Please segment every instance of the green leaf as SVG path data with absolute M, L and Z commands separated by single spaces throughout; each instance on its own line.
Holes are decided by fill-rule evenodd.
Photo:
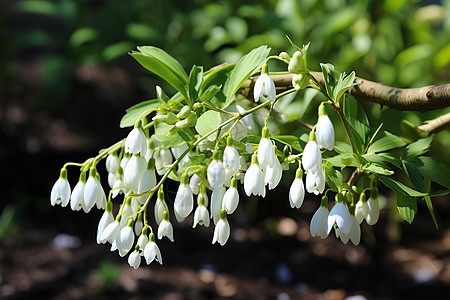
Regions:
M 158 123 L 155 127 L 155 138 L 158 143 L 164 148 L 175 148 L 185 144 L 190 141 L 194 141 L 195 137 L 190 129 L 179 130 L 175 133 L 171 135 L 167 135 L 172 128 L 174 128 L 174 125 L 169 125 L 165 123 Z
M 204 91 L 200 97 L 200 102 L 210 102 L 211 99 L 220 91 L 220 87 L 216 85 L 211 85 Z
M 345 152 L 347 153 L 342 153 L 334 156 L 325 158 L 330 164 L 336 167 L 344 168 L 345 167 L 357 167 L 361 164 L 359 162 L 353 153 Z
M 204 73 L 203 79 L 202 83 L 200 87 L 200 93 L 202 93 L 202 98 L 211 86 L 223 87 L 229 76 L 229 74 L 234 65 L 226 65 L 221 67 L 209 70 Z M 222 87 L 213 97 L 207 100 L 200 100 L 203 101 L 208 101 L 217 107 L 222 108 L 226 107 L 226 97 L 224 94 L 224 90 Z
M 397 207 L 401 216 L 408 222 L 411 224 L 417 211 L 417 202 L 415 198 L 413 197 L 402 195 L 404 194 L 397 193 Z
M 446 166 L 435 159 L 431 157 L 425 156 L 421 156 L 408 161 L 417 168 L 420 173 L 426 178 L 443 186 L 450 189 L 450 171 Z
M 377 174 L 377 178 L 386 186 L 399 194 L 402 194 L 403 196 L 422 197 L 426 196 L 427 194 L 412 189 L 400 182 L 394 180 L 390 178 L 383 175 Z
M 330 187 L 333 191 L 337 192 L 339 191 L 339 187 L 341 187 L 346 184 L 343 181 L 343 177 L 340 171 L 337 170 L 333 168 L 333 164 L 332 166 L 329 162 L 327 162 L 324 169 L 325 171 L 326 182 L 328 183 Z
M 338 82 L 333 91 L 335 102 L 339 101 L 339 100 L 342 96 L 353 84 L 356 75 L 354 71 L 352 73 L 345 77 L 345 73 L 340 75 L 339 81 Z
M 120 127 L 123 128 L 133 126 L 141 114 L 146 111 L 158 108 L 160 104 L 157 99 L 152 99 L 150 100 L 144 101 L 131 107 L 127 109 L 126 108 L 126 113 L 122 118 L 120 122 Z M 150 113 L 149 111 L 146 115 Z
M 408 162 L 403 160 L 402 162 L 404 171 L 406 173 L 414 187 L 418 190 L 422 192 L 427 192 L 427 190 L 424 183 L 424 179 L 421 173 L 417 167 Z
M 427 152 L 429 149 L 433 140 L 434 136 L 435 135 L 431 135 L 425 138 L 421 139 L 420 139 L 413 143 L 407 146 L 403 155 L 403 159 L 407 160 L 414 157 L 421 155 Z
M 257 72 L 269 54 L 270 48 L 265 45 L 252 50 L 251 52 L 241 58 L 236 65 L 233 70 L 224 87 L 224 93 L 226 97 L 226 103 L 228 103 L 246 79 L 247 80 L 253 73 Z
M 382 152 L 393 149 L 405 146 L 406 144 L 407 143 L 397 136 L 390 133 L 386 131 L 382 132 L 384 133 L 381 133 L 379 138 L 369 146 L 367 153 L 373 153 Z
M 145 47 L 137 47 L 142 52 L 134 51 L 129 54 L 134 58 L 144 67 L 150 71 L 154 73 L 166 81 L 171 85 L 179 92 L 183 95 L 185 99 L 188 99 L 187 90 L 188 79 L 187 74 L 178 69 L 182 67 L 176 60 L 162 50 L 154 47 L 147 46 Z
M 219 126 L 222 122 L 221 116 L 220 113 L 212 110 L 208 110 L 199 117 L 197 121 L 195 128 L 200 135 L 203 136 L 205 135 Z
M 198 94 L 203 77 L 203 67 L 196 66 L 194 65 L 191 70 L 190 74 L 189 75 L 189 99 L 188 103 L 190 107 L 191 106 L 196 102 L 198 101 Z
M 436 229 L 440 229 L 439 228 L 437 221 L 435 217 L 433 205 L 430 196 L 425 196 L 424 199 L 426 203 L 428 209 L 435 225 Z
M 279 142 L 290 146 L 295 150 L 299 152 L 303 152 L 303 148 L 301 144 L 300 145 L 300 141 L 299 137 L 292 135 L 278 135 L 274 136 L 271 136 L 271 138 Z
M 352 148 L 350 144 L 340 141 L 336 141 L 334 146 L 334 150 L 338 153 L 350 152 L 350 153 L 352 152 Z
M 368 141 L 368 136 L 370 129 L 370 124 L 365 112 L 361 105 L 353 96 L 346 94 L 344 98 L 344 110 L 343 108 L 344 115 L 347 120 L 349 127 L 354 139 L 356 148 L 359 154 L 363 154 L 366 144 Z
M 324 78 L 325 86 L 327 93 L 334 102 L 336 102 L 336 101 L 333 97 L 333 92 L 336 84 L 335 77 L 335 69 L 333 65 L 329 63 L 320 63 L 320 65 L 322 72 Z
M 362 157 L 368 161 L 371 162 L 376 163 L 382 166 L 386 166 L 387 168 L 387 163 L 389 163 L 399 168 L 403 167 L 402 166 L 402 162 L 399 154 L 387 153 L 382 153 L 376 154 L 370 153 L 368 154 L 364 154 Z
M 372 172 L 376 174 L 386 175 L 390 175 L 394 174 L 394 171 L 384 168 L 383 166 L 375 163 L 368 163 L 370 164 L 366 164 L 361 168 L 364 170 L 366 170 Z
M 188 76 L 181 64 L 173 57 L 163 50 L 159 48 L 152 46 L 141 46 L 137 47 L 138 51 L 146 55 L 151 56 L 158 60 L 162 62 L 175 74 L 180 77 L 181 80 L 186 83 L 188 82 Z

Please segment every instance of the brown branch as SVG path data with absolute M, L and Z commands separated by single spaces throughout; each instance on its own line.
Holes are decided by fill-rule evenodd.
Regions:
M 444 108 L 450 106 L 450 84 L 434 85 L 418 88 L 401 89 L 388 86 L 357 77 L 354 81 L 358 84 L 349 89 L 348 93 L 352 95 L 360 101 L 366 101 L 388 106 L 395 109 L 406 111 L 427 111 Z M 291 87 L 292 74 L 286 74 L 284 75 L 271 75 L 277 87 Z M 241 86 L 244 88 L 252 87 L 257 77 L 252 77 Z M 322 84 L 324 84 L 323 74 L 315 71 L 312 75 Z
M 445 129 L 450 128 L 450 113 L 448 113 L 434 119 L 424 122 L 426 123 L 417 127 L 430 133 L 436 133 Z

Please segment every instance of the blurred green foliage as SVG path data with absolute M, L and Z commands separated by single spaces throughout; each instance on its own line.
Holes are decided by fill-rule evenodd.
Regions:
M 127 69 L 136 88 L 154 94 L 155 78 L 149 76 L 126 54 L 138 45 L 154 45 L 164 49 L 179 60 L 187 70 L 194 64 L 203 65 L 207 68 L 226 62 L 233 63 L 254 48 L 266 43 L 275 54 L 281 51 L 294 52 L 285 35 L 298 44 L 312 42 L 308 53 L 310 70 L 319 70 L 319 62 L 332 62 L 339 71 L 355 71 L 358 76 L 398 87 L 414 87 L 450 81 L 450 0 L 437 1 L 317 0 L 295 0 L 233 1 L 199 0 L 189 1 L 167 0 L 163 1 L 133 0 L 24 0 L 20 1 L 9 1 L 0 14 L 0 25 L 2 29 L 0 78 L 4 85 L 2 97 L 8 97 L 8 85 L 31 70 L 25 69 L 30 62 L 39 62 L 36 71 L 39 75 L 40 84 L 39 89 L 30 93 L 30 99 L 47 108 L 58 107 L 70 96 L 74 88 L 74 74 L 79 66 L 90 65 L 105 67 L 119 65 Z M 416 125 L 443 112 L 433 112 L 422 114 L 382 109 L 374 105 L 367 107 L 372 123 L 379 124 L 383 119 L 386 128 L 399 128 L 399 120 L 406 118 Z M 440 147 L 450 147 L 450 137 L 448 133 L 441 133 L 446 137 L 438 140 Z

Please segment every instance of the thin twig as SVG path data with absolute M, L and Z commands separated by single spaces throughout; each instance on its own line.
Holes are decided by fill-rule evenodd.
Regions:
M 436 133 L 445 129 L 450 128 L 450 113 L 447 113 L 432 120 L 426 121 L 425 124 L 418 126 L 419 129 L 424 130 L 430 133 Z

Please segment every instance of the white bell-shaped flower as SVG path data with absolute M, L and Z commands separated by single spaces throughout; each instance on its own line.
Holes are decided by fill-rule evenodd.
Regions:
M 253 195 L 259 195 L 265 198 L 265 192 L 264 175 L 259 164 L 257 162 L 257 158 L 255 154 L 253 154 L 251 164 L 245 174 L 244 181 L 244 189 L 247 196 Z
M 314 169 L 318 164 L 319 162 L 321 165 L 322 158 L 321 153 L 317 144 L 315 140 L 310 140 L 306 145 L 304 149 L 302 160 L 303 169 L 307 171 Z
M 119 211 L 123 216 L 120 221 L 119 224 L 120 224 L 120 228 L 124 228 L 127 224 L 128 222 L 128 218 L 125 216 L 131 216 L 134 214 L 136 206 L 134 209 L 133 206 L 133 199 L 129 197 L 127 197 L 124 201 L 124 203 L 120 206 L 120 210 Z
M 321 205 L 318 209 L 314 214 L 311 220 L 310 227 L 310 232 L 312 237 L 318 236 L 322 238 L 323 239 L 327 237 L 328 237 L 327 227 L 327 223 L 329 214 L 329 212 L 326 206 L 322 205 L 323 201 L 323 199 Z
M 66 168 L 62 168 L 60 172 L 60 176 L 58 180 L 56 181 L 52 188 L 50 198 L 52 207 L 53 205 L 60 204 L 64 207 L 68 205 L 71 195 L 71 190 L 70 185 L 67 179 L 67 170 Z
M 302 206 L 304 199 L 305 194 L 305 190 L 302 178 L 303 174 L 303 173 L 300 167 L 299 167 L 296 172 L 296 176 L 292 184 L 291 185 L 289 192 L 289 201 L 292 208 L 299 208 Z
M 149 240 L 146 229 L 139 235 L 139 237 L 136 243 L 139 247 L 139 252 L 142 257 L 144 254 L 144 250 L 149 241 Z
M 225 148 L 223 155 L 223 162 L 225 167 L 230 169 L 234 172 L 233 173 L 239 170 L 240 166 L 240 158 L 239 154 L 237 150 L 232 144 L 232 139 L 230 135 L 227 139 L 227 145 Z
M 269 189 L 270 190 L 274 189 L 279 183 L 282 177 L 282 167 L 277 157 L 274 158 L 273 166 L 267 165 L 265 169 L 264 170 L 265 181 L 265 185 L 268 185 Z
M 106 205 L 106 208 L 99 222 L 97 230 L 96 242 L 99 244 L 101 243 L 105 243 L 107 241 L 102 242 L 101 238 L 103 233 L 108 225 L 114 222 L 114 218 L 112 212 L 112 202 L 109 201 Z
M 367 213 L 365 217 L 367 224 L 372 225 L 376 224 L 379 218 L 379 210 L 380 212 L 378 197 L 378 189 L 374 188 L 376 189 L 372 190 L 371 197 L 367 200 L 368 209 Z
M 332 150 L 334 146 L 335 138 L 335 134 L 333 125 L 330 119 L 326 113 L 324 103 L 319 106 L 319 114 L 318 121 L 316 125 L 316 138 L 318 146 L 322 149 L 323 148 L 330 150 Z
M 168 170 L 167 165 L 168 167 L 171 163 L 172 165 L 173 158 L 170 150 L 166 149 L 158 149 L 155 153 L 155 165 L 157 173 L 161 176 L 165 174 Z
M 115 178 L 112 187 L 112 191 L 111 196 L 113 199 L 117 197 L 120 194 L 126 194 L 129 190 L 130 189 L 126 187 L 124 182 L 123 179 L 123 171 L 121 167 L 119 167 L 118 171 L 115 175 Z
M 144 227 L 142 217 L 143 219 L 143 217 L 142 213 L 139 213 L 134 223 L 134 231 L 137 237 L 138 236 L 139 236 L 142 231 L 143 227 Z
M 204 198 L 200 193 L 198 198 L 199 198 L 198 202 L 199 202 L 194 214 L 194 217 L 193 228 L 195 228 L 197 224 L 204 225 L 205 227 L 209 227 L 210 223 L 210 217 L 207 209 L 205 206 L 205 200 Z
M 360 242 L 361 233 L 360 226 L 355 216 L 350 216 L 350 220 L 351 228 L 348 233 L 343 232 L 340 228 L 336 228 L 335 233 L 336 231 L 336 237 L 340 238 L 343 243 L 347 244 L 350 239 L 354 245 L 357 246 Z
M 267 127 L 262 128 L 262 137 L 259 144 L 257 153 L 258 161 L 259 165 L 264 168 L 268 165 L 272 167 L 273 167 L 274 161 L 276 159 L 275 150 L 274 146 L 269 137 L 269 131 Z
M 316 195 L 322 194 L 325 188 L 325 175 L 322 166 L 321 166 L 319 167 L 318 167 L 314 170 L 309 170 L 306 176 L 306 189 L 309 193 L 313 193 Z
M 192 212 L 194 203 L 193 199 L 193 195 L 191 190 L 189 186 L 189 178 L 186 173 L 182 175 L 181 182 L 178 189 L 175 199 L 174 204 L 174 211 L 176 215 L 179 222 L 181 222 Z
M 172 242 L 174 241 L 173 234 L 173 229 L 172 225 L 169 220 L 169 215 L 167 211 L 164 211 L 163 215 L 163 219 L 159 225 L 158 228 L 158 239 L 162 239 L 165 236 L 169 238 Z
M 120 225 L 118 220 L 117 219 L 113 221 L 113 222 L 106 226 L 101 235 L 100 242 L 103 244 L 107 242 L 112 243 L 116 238 L 121 229 Z
M 327 234 L 329 234 L 332 228 L 336 225 L 342 233 L 347 234 L 348 234 L 352 227 L 352 216 L 351 216 L 347 207 L 343 202 L 337 202 L 330 211 L 327 222 Z
M 75 186 L 72 193 L 71 192 L 70 203 L 71 209 L 74 211 L 79 211 L 85 205 L 84 198 L 84 191 L 86 180 L 86 173 L 81 171 L 80 176 L 78 183 Z
M 135 127 L 133 129 L 128 135 L 125 141 L 125 151 L 128 153 L 135 154 L 133 155 L 139 154 L 143 157 L 145 156 L 147 149 L 147 140 L 145 135 L 141 128 L 142 127 L 142 123 L 139 119 L 136 123 Z
M 154 215 L 156 223 L 159 225 L 163 219 L 163 215 L 165 210 L 166 210 L 164 200 L 164 192 L 162 184 L 158 191 L 158 194 L 157 199 L 154 206 Z
M 220 219 L 217 223 L 215 227 L 213 237 L 212 244 L 213 244 L 217 242 L 222 246 L 226 243 L 230 235 L 230 227 L 226 217 L 226 212 L 227 211 L 223 210 L 220 213 Z
M 97 172 L 95 168 L 96 167 L 92 167 L 89 173 L 89 177 L 86 183 L 84 190 L 84 199 L 86 210 L 85 212 L 89 212 L 92 207 L 97 203 L 99 203 L 103 201 L 103 197 L 104 193 L 103 189 L 100 183 L 97 178 Z
M 161 253 L 159 248 L 155 242 L 155 236 L 152 232 L 151 234 L 150 232 L 149 241 L 147 244 L 144 249 L 144 257 L 145 259 L 147 264 L 149 264 L 155 260 L 159 262 L 162 266 L 162 258 Z
M 107 156 L 105 164 L 106 164 L 106 168 L 108 172 L 113 174 L 117 173 L 119 165 L 119 159 L 115 152 Z
M 153 158 L 149 158 L 151 159 L 148 162 L 147 167 L 142 176 L 139 182 L 138 187 L 136 192 L 139 194 L 139 193 L 143 193 L 149 191 L 155 187 L 157 182 L 157 180 L 155 172 L 155 165 L 154 167 L 155 162 Z M 145 195 L 137 197 L 136 196 L 136 200 L 140 205 L 144 204 L 147 199 L 148 199 L 149 195 Z
M 271 77 L 267 74 L 262 73 L 258 78 L 255 83 L 254 88 L 254 98 L 255 102 L 258 102 L 261 97 L 265 97 L 269 99 L 273 102 L 276 100 L 276 89 L 275 84 Z
M 207 177 L 208 181 L 212 188 L 216 189 L 217 188 L 221 186 L 225 183 L 225 169 L 223 163 L 217 159 L 216 158 L 218 155 L 216 151 L 213 155 L 213 159 L 209 165 L 207 169 Z
M 130 153 L 126 153 L 126 151 L 123 155 L 122 159 L 120 161 L 119 166 L 123 169 L 121 170 L 125 170 L 126 166 L 128 163 L 132 155 Z
M 198 195 L 200 190 L 201 177 L 196 173 L 194 173 L 191 177 L 189 181 L 189 186 L 191 190 L 194 195 Z
M 133 223 L 133 219 L 130 217 L 128 220 L 127 226 L 121 229 L 116 238 L 116 245 L 119 251 L 119 255 L 122 257 L 126 255 L 131 249 L 134 242 L 135 237 L 134 232 L 132 227 Z
M 367 201 L 362 201 L 360 196 L 360 200 L 356 203 L 355 208 L 355 217 L 359 225 L 360 224 L 361 224 L 364 219 L 366 218 L 368 210 L 368 206 Z M 362 193 L 361 195 L 363 195 Z
M 147 163 L 147 161 L 142 156 L 138 155 L 133 155 L 130 159 L 126 166 L 124 170 L 123 180 L 125 184 L 125 186 L 133 190 L 133 191 L 137 191 L 139 184 L 140 181 L 146 169 Z
M 213 218 L 215 225 L 218 220 L 219 220 L 220 216 L 220 212 L 222 208 L 223 202 L 223 198 L 226 191 L 225 187 L 223 185 L 219 187 L 215 189 L 214 189 L 211 195 L 211 208 L 210 206 L 211 214 L 211 218 Z
M 140 266 L 141 260 L 141 256 L 138 250 L 135 250 L 129 255 L 128 260 L 128 264 L 135 269 L 136 269 Z
M 223 200 L 223 208 L 228 214 L 232 214 L 236 209 L 239 203 L 239 194 L 237 188 L 237 178 L 232 178 L 230 186 L 226 192 L 225 192 Z

